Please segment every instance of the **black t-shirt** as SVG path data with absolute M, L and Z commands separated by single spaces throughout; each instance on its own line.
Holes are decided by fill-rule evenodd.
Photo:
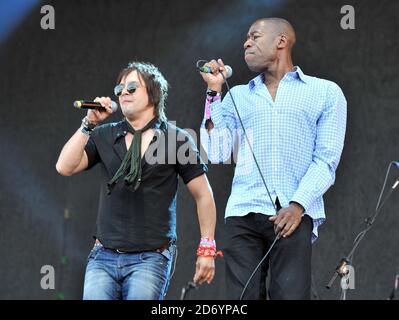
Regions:
M 118 182 L 113 189 L 111 194 L 107 194 L 107 185 L 118 169 L 127 151 L 125 139 L 127 132 L 126 119 L 119 122 L 102 125 L 94 129 L 85 149 L 88 157 L 88 170 L 98 163 L 101 167 L 101 185 L 98 214 L 97 218 L 95 236 L 105 247 L 129 251 L 140 251 L 153 250 L 161 247 L 168 243 L 176 240 L 176 201 L 178 181 L 180 175 L 186 184 L 191 180 L 207 172 L 207 168 L 200 158 L 198 150 L 188 133 L 168 122 L 157 121 L 154 125 L 155 135 L 141 160 L 142 172 L 141 183 L 138 189 L 134 192 L 125 186 L 123 176 Z

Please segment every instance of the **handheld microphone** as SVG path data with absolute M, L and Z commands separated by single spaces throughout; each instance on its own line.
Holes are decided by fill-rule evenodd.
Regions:
M 233 72 L 232 68 L 228 65 L 226 65 L 224 66 L 226 73 L 225 78 L 228 78 L 232 76 Z M 210 67 L 206 66 L 201 66 L 203 67 L 198 67 L 198 69 L 200 72 L 207 73 L 212 73 L 212 69 Z
M 94 109 L 100 111 L 106 111 L 106 110 L 100 103 L 92 101 L 80 100 L 78 100 L 73 103 L 74 107 L 75 107 L 79 109 Z M 111 101 L 111 106 L 112 112 L 115 112 L 118 108 L 117 102 Z

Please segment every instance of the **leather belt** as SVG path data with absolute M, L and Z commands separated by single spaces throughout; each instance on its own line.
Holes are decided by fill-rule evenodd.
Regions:
M 106 249 L 116 251 L 116 252 L 121 254 L 128 253 L 137 253 L 137 251 L 129 251 L 118 249 L 103 247 Z M 154 250 L 148 250 L 150 251 L 154 251 L 160 253 L 161 253 L 169 247 L 169 243 L 167 243 L 165 244 L 159 248 Z M 101 242 L 97 239 L 96 240 L 94 246 L 103 246 Z

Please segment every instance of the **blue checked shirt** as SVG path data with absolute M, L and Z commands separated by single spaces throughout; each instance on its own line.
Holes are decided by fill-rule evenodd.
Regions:
M 346 124 L 346 100 L 339 86 L 333 82 L 305 75 L 298 66 L 293 71 L 286 74 L 280 82 L 274 102 L 264 82 L 264 76 L 260 75 L 253 79 L 246 85 L 234 86 L 231 91 L 259 165 L 274 202 L 277 196 L 283 208 L 288 207 L 291 200 L 301 204 L 313 221 L 312 242 L 317 239 L 319 226 L 325 221 L 323 195 L 335 181 L 335 172 L 338 166 L 344 143 Z M 235 111 L 230 95 L 226 94 L 223 100 L 214 101 L 210 106 L 210 113 L 214 128 L 208 132 L 205 128 L 205 117 L 201 126 L 201 143 L 208 156 L 209 161 L 216 163 L 228 162 L 233 153 L 233 160 L 236 164 L 231 193 L 226 207 L 225 216 L 243 216 L 251 212 L 256 212 L 271 215 L 276 214 L 257 168 Z

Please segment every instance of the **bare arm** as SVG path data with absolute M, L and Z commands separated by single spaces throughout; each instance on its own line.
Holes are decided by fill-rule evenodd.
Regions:
M 56 164 L 56 169 L 58 173 L 64 176 L 69 176 L 82 171 L 88 167 L 88 158 L 86 153 L 84 150 L 88 140 L 89 140 L 89 136 L 83 133 L 79 128 L 64 146 Z M 112 112 L 111 103 L 111 99 L 107 97 L 97 98 L 94 101 L 100 102 L 102 106 L 106 108 L 106 111 L 90 110 L 88 111 L 87 116 L 90 122 L 94 124 L 97 124 L 106 119 Z
M 214 238 L 214 235 L 216 223 L 216 209 L 211 188 L 205 174 L 204 174 L 191 180 L 187 185 L 188 188 L 195 200 L 197 205 L 197 210 L 199 222 L 200 227 L 201 237 L 205 237 Z
M 187 185 L 196 202 L 201 235 L 201 237 L 206 237 L 214 239 L 215 228 L 216 224 L 216 208 L 213 197 L 212 191 L 205 174 L 202 175 L 191 180 Z M 196 264 L 196 272 L 193 281 L 200 284 L 204 282 L 211 283 L 215 274 L 215 265 L 213 257 L 198 257 Z
M 64 146 L 60 154 L 56 165 L 56 169 L 58 173 L 64 176 L 69 176 L 82 171 L 87 168 L 88 164 L 88 158 L 86 153 L 84 149 L 89 138 L 90 137 L 82 133 L 79 128 L 72 137 L 68 141 Z

